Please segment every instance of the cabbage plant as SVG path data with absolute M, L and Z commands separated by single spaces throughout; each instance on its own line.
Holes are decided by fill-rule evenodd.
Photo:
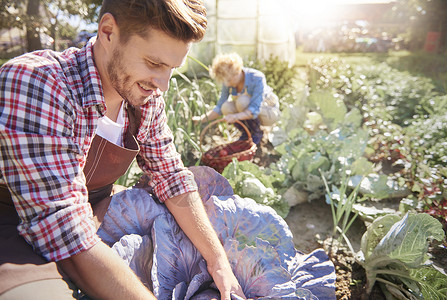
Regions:
M 258 204 L 253 200 L 235 195 L 228 181 L 221 175 L 209 167 L 191 167 L 198 185 L 198 190 L 210 220 L 226 252 L 233 270 L 246 296 L 253 299 L 305 299 L 309 300 L 322 299 L 335 300 L 335 271 L 334 266 L 323 249 L 317 249 L 307 255 L 295 250 L 292 234 L 285 221 L 270 207 Z M 102 225 L 98 232 L 101 238 L 117 252 L 158 299 L 206 299 L 219 298 L 219 293 L 206 268 L 206 262 L 188 238 L 182 231 L 164 205 L 154 201 L 149 194 L 144 192 L 139 188 L 132 188 L 115 195 Z
M 378 282 L 385 286 L 385 292 L 390 294 L 399 299 L 447 299 L 447 277 L 427 262 L 428 258 L 427 253 L 430 242 L 434 240 L 441 241 L 445 238 L 445 234 L 439 221 L 427 214 L 407 214 L 401 218 L 396 215 L 386 215 L 375 220 L 368 228 L 362 238 L 360 255 L 362 264 L 365 269 L 367 278 L 367 292 L 370 293 L 374 284 Z
M 243 161 L 239 162 L 237 159 L 233 158 L 233 160 L 230 164 L 226 166 L 222 173 L 222 174 L 228 181 L 233 188 L 235 194 L 242 197 L 252 199 L 260 204 L 272 207 L 281 217 L 286 218 L 289 212 L 289 206 L 283 197 L 277 193 L 276 189 L 273 185 L 275 179 L 265 173 L 267 172 L 250 161 Z

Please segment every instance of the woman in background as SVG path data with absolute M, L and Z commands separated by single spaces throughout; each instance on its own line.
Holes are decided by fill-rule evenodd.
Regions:
M 217 55 L 213 60 L 210 70 L 210 76 L 218 82 L 223 84 L 220 97 L 214 109 L 199 117 L 194 117 L 193 120 L 197 122 L 202 122 L 211 121 L 218 118 L 222 115 L 227 123 L 233 123 L 238 120 L 244 124 L 250 132 L 254 143 L 259 144 L 263 136 L 263 132 L 260 126 L 271 126 L 278 120 L 280 115 L 278 97 L 274 94 L 272 89 L 266 83 L 265 75 L 260 71 L 255 69 L 244 67 L 242 58 L 236 53 L 230 53 Z M 247 132 L 237 123 L 234 125 L 243 132 L 239 140 L 244 140 L 248 139 Z

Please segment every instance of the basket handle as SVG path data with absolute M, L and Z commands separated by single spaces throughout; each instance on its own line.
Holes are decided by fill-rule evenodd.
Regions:
M 218 119 L 211 122 L 203 129 L 200 135 L 200 139 L 199 140 L 200 144 L 200 148 L 203 153 L 202 144 L 202 140 L 204 135 L 209 128 L 214 125 L 220 122 L 224 121 L 223 117 L 222 119 Z M 236 120 L 235 123 L 237 123 L 242 126 L 245 131 L 246 131 L 248 138 L 251 144 L 253 142 L 251 134 L 248 129 L 243 123 L 238 120 Z

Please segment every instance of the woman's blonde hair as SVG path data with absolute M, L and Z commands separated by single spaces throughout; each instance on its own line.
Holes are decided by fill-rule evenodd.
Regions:
M 241 72 L 243 67 L 243 61 L 241 57 L 236 53 L 230 53 L 226 54 L 219 54 L 213 59 L 212 64 L 209 70 L 210 76 L 214 79 L 219 82 L 223 82 L 229 77 L 235 76 Z

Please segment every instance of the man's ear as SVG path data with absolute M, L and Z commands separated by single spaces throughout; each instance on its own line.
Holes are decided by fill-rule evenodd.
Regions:
M 102 42 L 103 46 L 107 48 L 107 44 L 110 44 L 115 41 L 119 39 L 119 30 L 115 19 L 112 14 L 108 13 L 107 13 L 102 16 L 102 17 L 98 26 L 98 39 Z

